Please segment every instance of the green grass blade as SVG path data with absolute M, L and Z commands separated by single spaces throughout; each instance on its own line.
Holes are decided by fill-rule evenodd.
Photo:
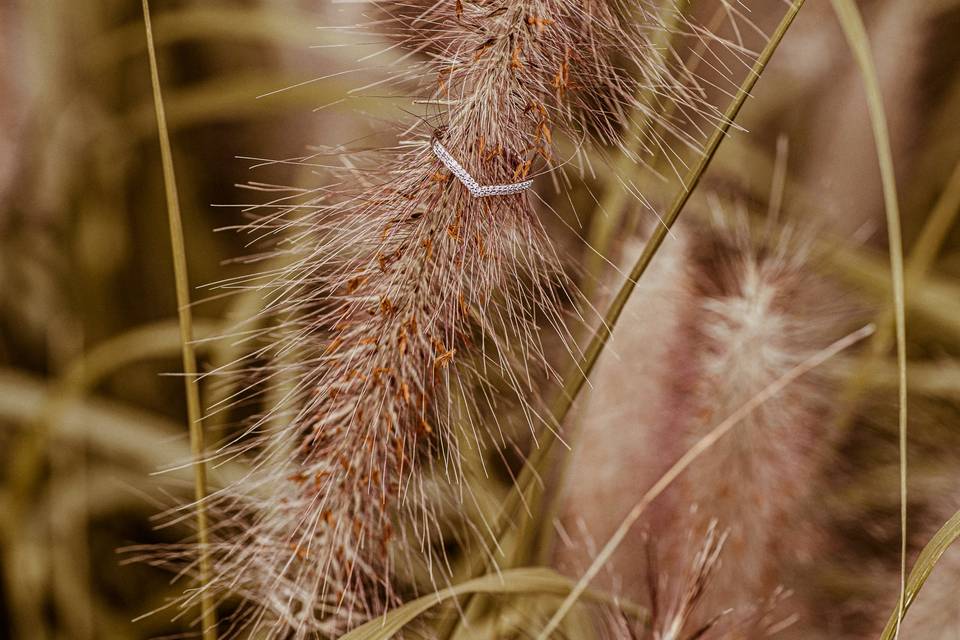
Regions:
M 205 588 L 210 579 L 211 567 L 208 549 L 208 527 L 204 502 L 207 492 L 206 466 L 204 459 L 205 446 L 197 379 L 197 362 L 193 344 L 193 332 L 189 285 L 184 237 L 170 141 L 167 128 L 156 54 L 153 38 L 148 0 L 142 0 L 146 38 L 161 154 L 172 249 L 185 385 L 191 446 L 194 463 L 194 489 L 196 504 L 196 515 L 200 555 L 199 562 L 201 595 L 200 600 L 203 634 L 204 640 L 216 640 L 217 636 L 215 609 L 211 593 Z
M 899 386 L 899 413 L 898 417 L 900 460 L 901 544 L 901 570 L 898 618 L 902 619 L 905 604 L 907 528 L 907 408 L 906 340 L 904 268 L 899 206 L 894 168 L 887 121 L 883 104 L 883 100 L 867 34 L 859 11 L 853 0 L 832 0 L 833 7 L 858 66 L 867 96 L 868 109 L 873 130 L 882 182 L 887 223 L 895 320 Z M 894 636 L 899 636 L 899 622 Z

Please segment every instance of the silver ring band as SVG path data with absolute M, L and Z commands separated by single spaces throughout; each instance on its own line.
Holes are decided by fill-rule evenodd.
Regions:
M 454 174 L 475 198 L 502 195 L 508 195 L 518 193 L 532 187 L 533 179 L 516 183 L 481 186 L 443 146 L 438 140 L 434 140 L 432 146 L 433 152 L 448 169 Z

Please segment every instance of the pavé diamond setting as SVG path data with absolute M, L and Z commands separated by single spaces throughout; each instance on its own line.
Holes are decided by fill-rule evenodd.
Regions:
M 482 186 L 469 174 L 438 140 L 433 140 L 432 150 L 445 166 L 454 174 L 475 198 L 514 194 L 524 191 L 532 186 L 534 180 L 527 180 L 517 183 Z

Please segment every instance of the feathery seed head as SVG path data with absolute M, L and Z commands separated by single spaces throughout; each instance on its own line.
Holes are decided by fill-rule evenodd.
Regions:
M 246 603 L 235 617 L 234 627 L 272 637 L 335 636 L 395 604 L 404 592 L 415 591 L 411 576 L 425 571 L 433 587 L 444 584 L 450 573 L 447 559 L 434 548 L 441 528 L 436 514 L 460 481 L 465 460 L 462 444 L 482 450 L 505 439 L 499 424 L 481 425 L 480 413 L 495 414 L 494 385 L 508 388 L 531 427 L 543 419 L 531 402 L 532 366 L 546 366 L 538 325 L 543 321 L 566 336 L 558 311 L 565 280 L 530 191 L 476 198 L 478 187 L 519 183 L 557 166 L 557 135 L 618 144 L 632 109 L 654 110 L 636 97 L 646 87 L 680 114 L 699 101 L 660 55 L 653 55 L 648 33 L 661 25 L 632 26 L 605 3 L 592 0 L 527 0 L 495 4 L 460 0 L 448 3 L 383 3 L 373 29 L 391 34 L 415 61 L 396 81 L 416 87 L 433 110 L 427 124 L 399 130 L 395 146 L 367 154 L 341 154 L 342 166 L 324 168 L 330 184 L 318 190 L 291 190 L 251 211 L 254 219 L 244 229 L 265 249 L 255 259 L 270 259 L 273 266 L 261 274 L 222 283 L 222 287 L 260 288 L 266 302 L 253 337 L 264 341 L 239 373 L 247 378 L 246 401 L 263 396 L 275 399 L 249 427 L 217 452 L 216 458 L 244 457 L 252 463 L 248 475 L 209 497 L 214 577 L 204 588 L 221 597 L 236 594 Z M 464 171 L 459 180 L 451 174 L 452 158 Z

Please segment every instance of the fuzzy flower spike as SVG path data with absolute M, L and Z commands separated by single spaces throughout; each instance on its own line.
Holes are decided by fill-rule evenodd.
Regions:
M 488 2 L 446 0 L 436 3 L 388 4 L 379 8 L 390 17 L 375 23 L 422 58 L 415 67 L 428 103 L 446 106 L 441 130 L 406 130 L 395 147 L 344 159 L 343 169 L 330 169 L 330 185 L 296 201 L 287 196 L 260 206 L 267 212 L 244 228 L 266 247 L 259 256 L 283 265 L 227 285 L 263 290 L 269 326 L 257 334 L 266 340 L 244 369 L 248 399 L 272 398 L 246 430 L 218 451 L 218 457 L 241 456 L 250 461 L 250 473 L 209 497 L 214 579 L 203 587 L 221 598 L 238 596 L 243 603 L 229 622 L 231 630 L 269 638 L 333 637 L 384 611 L 415 590 L 409 575 L 425 571 L 432 585 L 447 583 L 451 569 L 432 543 L 441 533 L 441 495 L 461 483 L 465 442 L 474 450 L 504 444 L 493 392 L 515 397 L 530 427 L 540 426 L 531 365 L 546 362 L 537 324 L 545 322 L 565 336 L 558 310 L 564 277 L 529 190 L 533 165 L 554 166 L 554 136 L 561 131 L 619 145 L 631 111 L 649 108 L 634 99 L 644 87 L 684 108 L 694 94 L 673 77 L 660 56 L 650 56 L 649 34 L 660 26 L 640 21 L 644 33 L 597 0 L 532 0 Z M 195 548 L 165 551 L 164 561 L 193 561 Z M 200 592 L 192 591 L 180 604 L 191 605 Z

